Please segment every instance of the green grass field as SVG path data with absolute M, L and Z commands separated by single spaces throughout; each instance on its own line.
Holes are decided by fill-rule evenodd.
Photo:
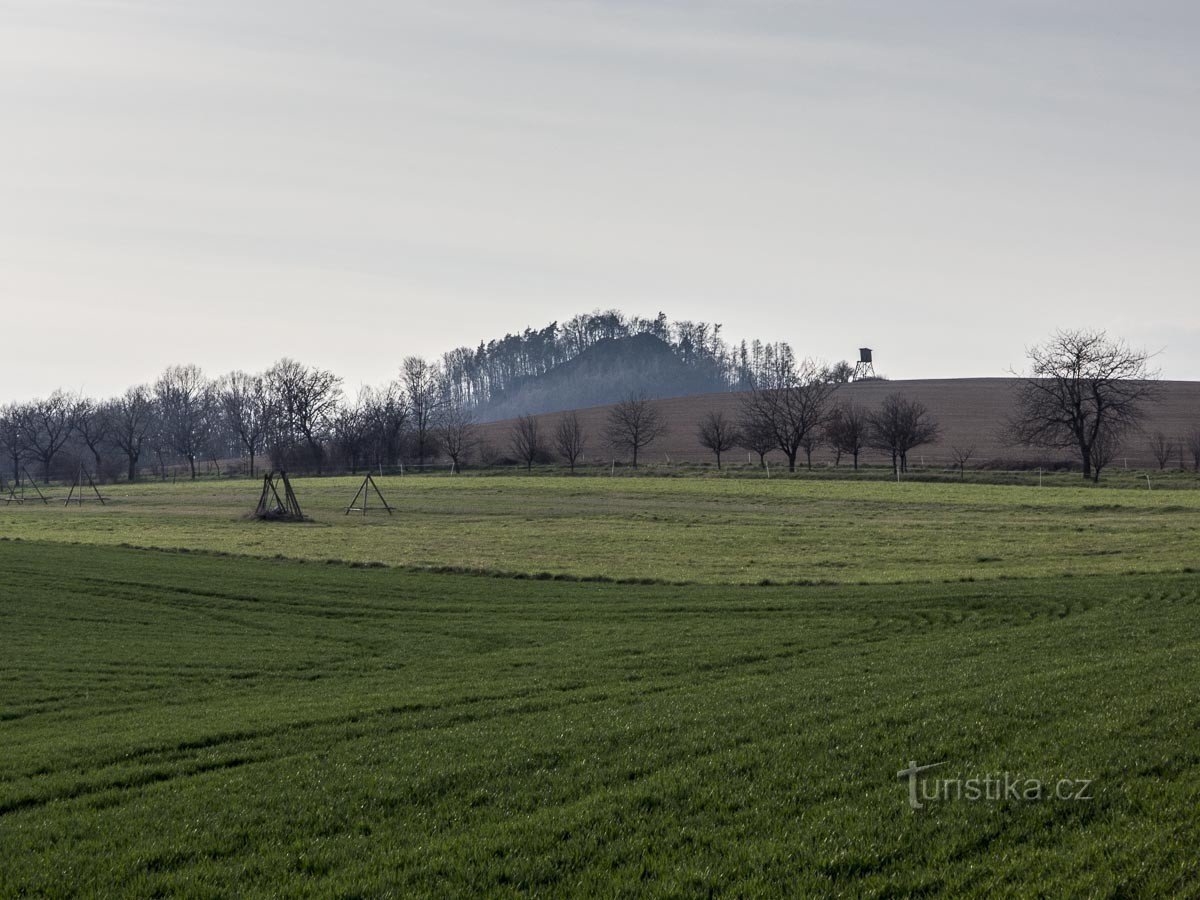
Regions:
M 314 523 L 272 526 L 243 519 L 257 492 L 243 482 L 120 487 L 107 508 L 0 508 L 0 896 L 86 894 L 224 896 L 600 895 L 885 896 L 901 894 L 1184 895 L 1200 892 L 1200 703 L 1200 574 L 1195 573 L 1200 497 L 1197 492 L 713 479 L 406 478 L 383 482 L 399 514 L 365 521 L 339 515 L 355 486 L 347 479 L 296 481 Z M 1087 799 L 930 800 L 914 811 L 897 772 L 912 762 L 945 763 L 938 776 L 1088 780 Z
M 397 477 L 378 480 L 397 512 L 395 516 L 343 516 L 359 482 L 352 478 L 295 479 L 296 492 L 314 522 L 286 526 L 249 522 L 244 517 L 257 503 L 258 485 L 247 480 L 106 487 L 111 502 L 66 510 L 61 504 L 0 507 L 0 533 L 40 540 L 190 549 L 317 560 L 334 559 L 418 568 L 701 583 L 817 582 L 878 583 L 1176 571 L 1195 563 L 1200 534 L 1200 490 L 1135 491 L 1074 486 L 1058 488 L 880 482 L 679 478 L 556 478 L 538 477 Z

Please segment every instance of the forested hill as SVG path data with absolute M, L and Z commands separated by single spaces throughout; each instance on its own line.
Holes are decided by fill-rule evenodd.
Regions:
M 483 420 L 495 420 L 527 412 L 538 413 L 614 402 L 633 390 L 660 397 L 728 390 L 746 390 L 755 384 L 760 374 L 793 355 L 788 344 L 757 341 L 729 344 L 722 338 L 720 325 L 687 320 L 669 321 L 662 312 L 653 318 L 642 318 L 611 310 L 586 313 L 539 329 L 531 328 L 471 347 L 464 346 L 443 355 L 437 373 L 449 399 L 459 401 Z
M 633 392 L 640 392 L 659 397 L 683 396 L 725 390 L 728 386 L 717 366 L 689 364 L 681 359 L 665 341 L 651 334 L 639 334 L 631 337 L 603 339 L 577 356 L 551 369 L 543 375 L 525 380 L 519 387 L 483 408 L 481 418 L 487 420 L 511 418 L 526 413 L 543 413 L 612 403 Z

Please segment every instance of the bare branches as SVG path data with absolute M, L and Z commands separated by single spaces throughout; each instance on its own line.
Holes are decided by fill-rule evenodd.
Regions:
M 750 431 L 771 434 L 775 446 L 786 455 L 790 472 L 794 471 L 796 459 L 801 448 L 811 449 L 826 424 L 829 414 L 829 401 L 837 386 L 824 380 L 821 370 L 810 360 L 803 361 L 798 369 L 790 357 L 778 361 L 762 385 L 748 395 L 743 405 L 742 421 L 750 426 Z
M 698 427 L 697 438 L 701 445 L 713 452 L 716 458 L 718 469 L 721 469 L 721 460 L 722 454 L 736 447 L 741 439 L 736 423 L 719 411 L 709 411 L 701 421 Z
M 1149 368 L 1149 354 L 1130 348 L 1124 341 L 1111 339 L 1102 331 L 1059 331 L 1043 344 L 1028 350 L 1029 375 L 1021 379 L 1016 388 L 1017 410 L 1008 427 L 1015 443 L 1053 449 L 1075 449 L 1081 461 L 1084 477 L 1099 478 L 1094 452 L 1108 456 L 1126 434 L 1139 425 L 1144 417 L 1146 405 L 1158 399 L 1158 372 Z
M 902 472 L 907 471 L 907 455 L 913 448 L 938 441 L 940 428 L 922 402 L 908 399 L 899 394 L 892 394 L 885 398 L 879 410 L 869 415 L 869 426 L 868 445 L 891 456 L 893 468 Z
M 226 425 L 237 438 L 249 458 L 249 474 L 254 477 L 256 456 L 262 450 L 270 418 L 271 406 L 265 380 L 261 375 L 250 375 L 241 371 L 233 371 L 222 380 L 217 387 L 218 403 Z
M 576 464 L 582 455 L 586 441 L 586 437 L 581 423 L 576 412 L 573 411 L 560 415 L 555 429 L 554 438 L 554 446 L 559 455 L 568 462 L 571 472 L 574 473 Z
M 439 412 L 436 428 L 437 434 L 446 455 L 450 457 L 454 470 L 457 472 L 470 455 L 477 442 L 475 419 L 473 414 L 462 401 L 449 401 Z
M 131 483 L 136 479 L 136 467 L 142 453 L 144 443 L 155 423 L 156 409 L 149 387 L 139 385 L 126 390 L 122 396 L 113 400 L 105 409 L 110 420 L 110 431 L 113 443 L 125 454 L 128 466 L 128 478 Z
M 825 438 L 836 453 L 838 464 L 843 453 L 852 456 L 854 469 L 858 470 L 860 453 L 866 447 L 869 430 L 869 417 L 866 411 L 850 402 L 845 402 L 835 406 L 825 428 Z
M 610 408 L 605 434 L 609 445 L 615 450 L 631 453 L 633 467 L 637 468 L 639 452 L 666 433 L 667 426 L 656 405 L 644 395 L 639 394 L 630 396 Z
M 1167 436 L 1160 430 L 1153 433 L 1150 438 L 1149 445 L 1160 471 L 1165 470 L 1178 448 L 1178 444 Z
M 531 470 L 533 463 L 539 459 L 544 453 L 544 448 L 537 418 L 527 414 L 516 419 L 513 423 L 511 428 L 509 442 L 515 457 L 526 465 L 527 471 Z
M 960 480 L 965 480 L 965 466 L 970 460 L 974 456 L 976 448 L 973 446 L 964 447 L 954 446 L 950 449 L 955 466 L 960 470 Z

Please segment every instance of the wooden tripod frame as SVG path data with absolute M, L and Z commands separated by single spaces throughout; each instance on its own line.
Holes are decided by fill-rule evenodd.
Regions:
M 368 511 L 368 500 L 372 489 L 390 516 L 395 513 L 378 487 L 371 474 L 367 473 L 350 504 L 345 510 L 346 516 L 353 512 L 358 512 L 365 517 Z M 357 505 L 361 496 L 361 506 Z

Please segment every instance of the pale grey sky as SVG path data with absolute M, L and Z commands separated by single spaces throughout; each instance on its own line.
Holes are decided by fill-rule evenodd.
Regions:
M 284 354 L 337 370 L 350 388 L 391 378 L 406 353 L 431 354 L 599 307 L 722 322 L 726 336 L 791 341 L 800 353 L 834 360 L 873 345 L 880 370 L 894 377 L 997 375 L 1021 361 L 1023 347 L 1058 326 L 1099 326 L 1157 350 L 1167 377 L 1200 379 L 1200 113 L 1200 5 L 1193 2 L 842 0 L 819 2 L 368 0 L 0 0 L 0 398 L 25 398 L 60 386 L 103 394 L 152 377 L 169 362 L 194 361 L 213 373 L 263 367 Z

